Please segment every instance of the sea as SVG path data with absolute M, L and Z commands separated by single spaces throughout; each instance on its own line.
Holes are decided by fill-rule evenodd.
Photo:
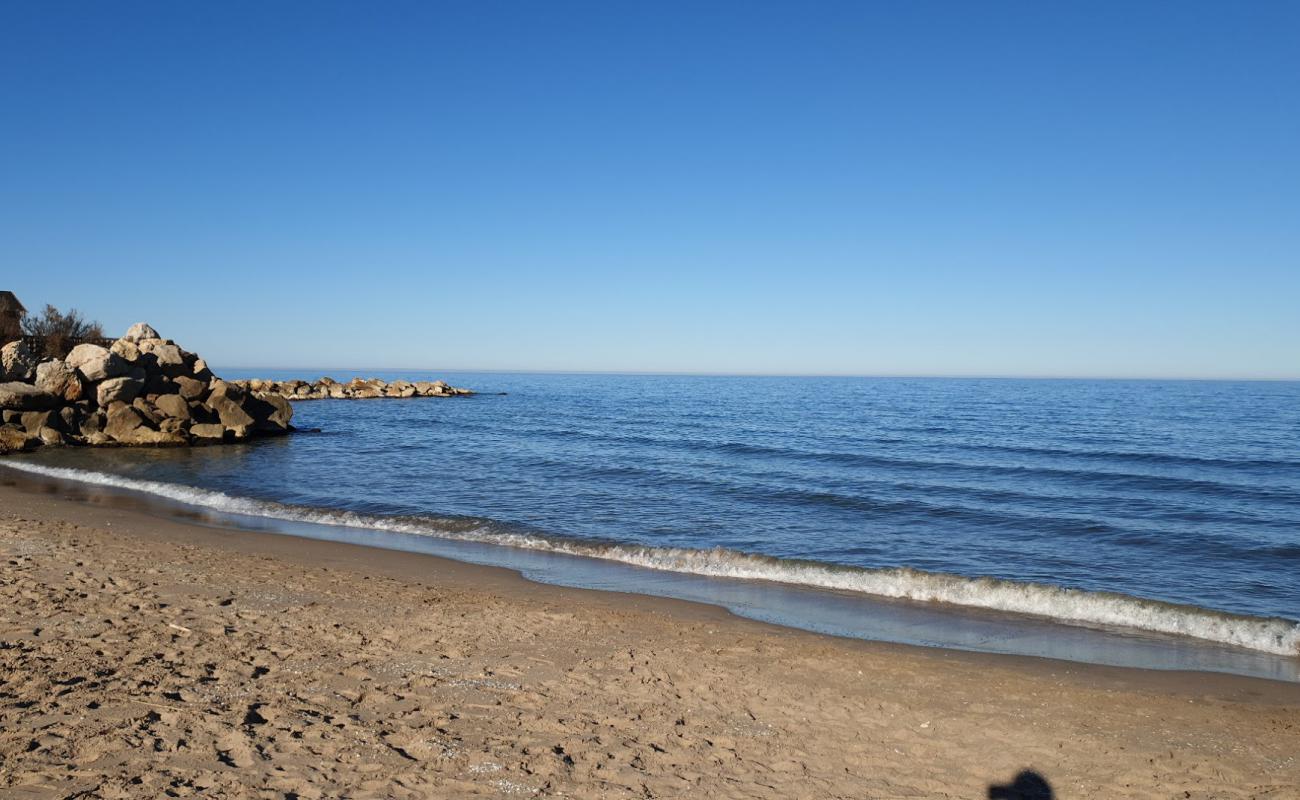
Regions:
M 223 524 L 426 553 L 516 569 L 535 581 L 713 602 L 755 619 L 843 636 L 1149 668 L 1204 669 L 1300 681 L 1300 382 L 951 379 L 347 371 L 330 376 L 446 380 L 478 391 L 473 397 L 308 401 L 294 404 L 297 435 L 240 445 L 189 449 L 47 450 L 4 462 L 31 477 L 135 495 L 212 515 Z M 223 370 L 225 377 L 319 378 L 324 371 Z

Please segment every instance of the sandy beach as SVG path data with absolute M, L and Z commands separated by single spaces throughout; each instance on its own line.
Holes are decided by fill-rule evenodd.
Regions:
M 0 795 L 7 798 L 238 797 L 843 797 L 1040 797 L 1007 789 L 1024 770 L 1039 774 L 1057 798 L 1292 798 L 1300 796 L 1300 686 L 1231 676 L 1129 670 L 836 639 L 739 619 L 720 609 L 665 600 L 536 585 L 512 573 L 421 556 L 195 525 L 118 503 L 0 485 Z

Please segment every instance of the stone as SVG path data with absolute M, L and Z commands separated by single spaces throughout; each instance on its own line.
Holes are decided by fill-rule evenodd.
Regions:
M 65 359 L 68 366 L 77 370 L 88 381 L 95 382 L 125 375 L 133 368 L 118 355 L 98 345 L 84 343 L 74 347 Z
M 162 420 L 159 425 L 159 430 L 164 433 L 184 433 L 188 425 L 188 421 L 172 417 L 167 417 Z
M 147 426 L 144 419 L 136 408 L 119 401 L 111 404 L 107 411 L 107 421 L 103 432 L 118 443 L 132 445 L 151 445 L 184 444 L 187 440 L 184 433 L 155 430 Z
M 37 436 L 45 446 L 59 446 L 65 443 L 63 435 L 57 430 L 48 426 L 38 429 Z
M 24 430 L 13 425 L 0 425 L 0 453 L 11 452 L 20 452 L 32 449 L 39 440 L 32 437 Z
M 145 339 L 161 339 L 160 335 L 153 327 L 142 321 L 131 326 L 122 338 L 130 342 L 138 342 Z
M 21 423 L 24 429 L 31 435 L 39 435 L 40 430 L 45 427 L 50 427 L 61 424 L 61 418 L 52 410 L 44 411 L 31 411 L 23 413 L 21 417 Z
M 52 409 L 60 405 L 59 398 L 28 383 L 16 382 L 0 383 L 0 409 L 5 409 L 23 411 Z
M 207 391 L 208 387 L 207 382 L 184 376 L 179 376 L 173 379 L 179 395 L 188 400 L 194 400 L 202 398 Z
M 23 340 L 17 340 L 4 345 L 0 350 L 0 381 L 17 381 L 30 382 L 33 378 L 41 355 Z
M 98 385 L 96 392 L 97 403 L 104 408 L 115 401 L 130 402 L 139 394 L 144 387 L 144 382 L 133 377 L 118 377 L 105 380 Z
M 163 372 L 171 376 L 180 375 L 188 371 L 186 367 L 184 357 L 179 347 L 172 343 L 157 338 L 141 340 L 138 344 L 140 351 L 153 357 L 154 361 Z
M 59 411 L 60 423 L 61 421 L 60 429 L 64 431 L 77 432 L 80 428 L 81 423 L 83 419 L 82 410 L 76 405 L 66 405 Z
M 237 384 L 217 379 L 212 382 L 210 388 L 209 402 L 215 399 L 230 399 L 237 404 L 242 402 L 246 394 L 244 389 Z
M 217 415 L 222 425 L 229 429 L 250 429 L 257 421 L 244 410 L 242 406 L 228 394 L 219 394 L 214 390 L 213 395 L 209 397 L 207 404 Z
M 164 417 L 145 398 L 137 396 L 132 402 L 132 406 L 146 421 L 149 424 L 156 427 L 160 426 Z
M 225 429 L 220 423 L 202 423 L 192 425 L 189 430 L 190 435 L 198 440 L 214 440 L 219 441 L 223 439 L 225 433 Z
M 157 397 L 152 403 L 160 413 L 167 417 L 189 421 L 192 417 L 189 405 L 185 398 L 179 394 L 164 394 Z
M 289 401 L 279 395 L 267 394 L 248 399 L 244 409 L 254 417 L 258 430 L 272 433 L 286 432 L 292 429 L 291 422 L 293 411 Z
M 126 442 L 134 438 L 135 431 L 144 426 L 144 420 L 134 408 L 124 402 L 116 401 L 106 407 L 106 421 L 102 431 L 114 440 Z
M 84 386 L 78 372 L 61 360 L 56 359 L 43 362 L 36 367 L 35 376 L 35 384 L 36 388 L 54 395 L 66 402 L 74 402 L 84 397 Z
M 82 436 L 89 438 L 94 434 L 102 432 L 106 423 L 106 414 L 102 411 L 96 411 L 85 416 L 78 427 Z
M 139 361 L 142 356 L 142 352 L 133 340 L 123 338 L 115 341 L 110 348 L 110 352 L 114 353 L 129 363 L 134 364 Z

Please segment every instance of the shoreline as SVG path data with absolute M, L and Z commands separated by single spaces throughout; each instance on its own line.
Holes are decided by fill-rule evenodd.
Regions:
M 442 528 L 329 509 L 304 509 L 177 484 L 158 484 L 85 469 L 12 462 L 0 464 L 0 475 L 81 498 L 103 493 L 154 515 L 168 514 L 218 527 L 350 544 L 509 569 L 536 583 L 673 599 L 721 607 L 740 617 L 822 634 L 943 649 L 1037 657 L 1069 662 L 1134 668 L 1232 674 L 1300 683 L 1300 652 L 1261 650 L 1226 642 L 1243 634 L 1294 639 L 1300 629 L 1290 620 L 1254 617 L 1103 592 L 1083 592 L 1036 583 L 1007 583 L 1002 590 L 1019 604 L 1019 593 L 1034 592 L 1036 601 L 1075 603 L 1075 596 L 1120 606 L 1128 613 L 1166 615 L 1161 621 L 1233 626 L 1207 632 L 1227 639 L 1203 638 L 1200 631 L 1183 633 L 1096 623 L 1008 608 L 873 594 L 871 590 L 835 586 L 844 577 L 870 576 L 870 571 L 838 570 L 828 565 L 726 553 L 726 566 L 754 574 L 715 573 L 717 552 L 665 550 L 652 560 L 641 548 L 593 545 L 579 541 L 465 535 Z M 811 568 L 833 583 L 803 582 L 772 573 L 771 565 Z M 934 573 L 928 581 L 987 592 L 987 580 Z M 682 559 L 682 553 L 706 558 L 705 563 L 658 563 L 664 557 Z M 902 571 L 908 581 L 926 581 L 926 574 Z
M 1131 669 L 838 638 L 762 623 L 699 603 L 535 583 L 508 570 L 356 545 L 221 528 L 152 515 L 104 496 L 69 499 L 59 489 L 0 486 L 0 545 L 8 565 L 1 660 L 10 679 L 0 708 L 0 784 L 18 797 L 64 796 L 81 784 L 118 785 L 130 796 L 130 780 L 171 779 L 210 795 L 292 779 L 297 797 L 330 796 L 345 786 L 383 796 L 672 796 L 686 792 L 783 797 L 906 794 L 971 798 L 1032 768 L 1066 796 L 1141 796 L 1184 789 L 1196 797 L 1250 789 L 1260 794 L 1300 785 L 1300 685 L 1231 675 Z M 151 729 L 167 759 L 140 748 L 142 725 Z M 325 717 L 350 721 L 310 734 Z M 166 656 L 167 670 L 150 667 L 153 652 Z M 306 737 L 319 752 L 295 749 Z

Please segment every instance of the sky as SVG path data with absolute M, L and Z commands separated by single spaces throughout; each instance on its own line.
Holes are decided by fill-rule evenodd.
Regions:
M 877 375 L 1300 378 L 1300 3 L 1098 2 L 566 2 L 76 2 L 0 0 L 0 289 L 14 290 L 27 306 L 75 306 L 116 335 L 142 319 L 215 365 L 234 367 L 337 367 Z

